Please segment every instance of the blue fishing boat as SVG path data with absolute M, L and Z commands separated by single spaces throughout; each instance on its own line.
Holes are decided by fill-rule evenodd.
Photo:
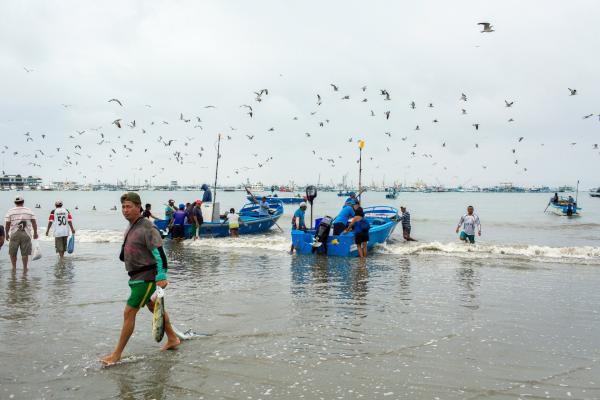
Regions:
M 318 225 L 315 229 L 306 231 L 292 230 L 291 234 L 292 238 L 292 243 L 299 254 L 306 254 L 317 253 L 326 254 L 330 256 L 357 257 L 358 253 L 353 232 L 344 233 L 340 235 L 329 235 L 326 242 L 322 245 L 318 247 L 314 247 L 316 233 L 319 228 Z M 363 210 L 366 218 L 372 227 L 369 230 L 369 239 L 367 247 L 370 251 L 377 244 L 381 244 L 385 243 L 393 232 L 400 220 L 399 214 L 397 208 L 386 206 L 375 206 L 373 207 L 365 207 Z
M 395 188 L 393 188 L 388 191 L 385 196 L 386 199 L 396 199 L 398 195 L 398 194 Z
M 549 211 L 557 215 L 562 216 L 576 217 L 580 216 L 580 211 L 583 208 L 578 207 L 576 201 L 570 201 L 564 198 L 560 198 L 557 202 L 551 202 L 548 207 Z
M 299 195 L 295 196 L 291 196 L 281 197 L 277 195 L 266 195 L 268 196 L 264 196 L 268 199 L 276 199 L 281 201 L 282 203 L 287 204 L 298 204 L 303 202 L 306 201 L 305 198 Z M 253 200 L 253 196 L 247 195 L 247 199 L 251 201 Z M 263 198 L 260 196 L 255 197 L 258 199 Z
M 273 227 L 284 212 L 283 204 L 280 200 L 272 198 L 267 200 L 269 207 L 269 216 L 258 216 L 259 204 L 248 203 L 241 208 L 238 214 L 240 215 L 239 222 L 240 223 L 239 234 L 243 235 L 263 233 L 269 230 Z M 227 221 L 221 218 L 220 222 L 204 222 L 201 226 L 199 235 L 203 237 L 225 237 L 229 236 L 229 229 Z M 171 237 L 167 229 L 168 224 L 168 220 L 155 220 L 154 223 L 161 233 L 162 237 Z M 184 238 L 189 239 L 193 237 L 195 233 L 191 224 L 184 224 Z
M 349 197 L 352 193 L 356 193 L 353 191 L 342 191 L 340 190 L 337 194 L 338 197 Z

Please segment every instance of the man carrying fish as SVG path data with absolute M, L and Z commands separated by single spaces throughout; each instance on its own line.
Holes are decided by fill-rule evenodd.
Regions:
M 130 277 L 129 284 L 131 292 L 124 310 L 124 321 L 119 340 L 115 350 L 109 355 L 102 358 L 101 362 L 106 365 L 114 364 L 120 360 L 125 347 L 134 330 L 137 312 L 146 305 L 152 313 L 154 307 L 154 303 L 151 298 L 157 287 L 165 288 L 168 284 L 166 272 L 167 268 L 167 259 L 162 247 L 162 241 L 158 231 L 149 220 L 141 215 L 141 200 L 139 194 L 129 191 L 121 196 L 122 213 L 129 223 L 121 251 L 120 259 L 125 263 L 125 267 Z M 166 344 L 160 350 L 175 349 L 181 342 L 172 328 L 168 314 L 164 313 L 164 329 L 168 339 Z

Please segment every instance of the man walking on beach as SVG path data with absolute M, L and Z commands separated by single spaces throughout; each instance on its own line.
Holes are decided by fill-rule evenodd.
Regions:
M 411 231 L 411 227 L 410 214 L 407 210 L 405 206 L 401 206 L 400 209 L 402 214 L 401 216 L 401 220 L 403 232 L 403 236 L 406 241 L 416 241 L 410 235 Z
M 460 240 L 467 242 L 467 239 L 471 244 L 475 243 L 475 228 L 477 225 L 478 231 L 478 236 L 481 236 L 481 226 L 479 217 L 475 214 L 473 206 L 468 206 L 467 210 L 467 214 L 463 215 L 460 220 L 456 229 L 457 234 L 462 224 L 463 229 L 460 233 Z
M 32 253 L 32 235 L 31 230 L 33 230 L 33 239 L 38 239 L 37 226 L 35 216 L 31 210 L 24 206 L 24 199 L 19 196 L 14 200 L 15 206 L 9 210 L 5 217 L 5 224 L 6 238 L 9 242 L 9 255 L 13 269 L 16 269 L 17 258 L 17 254 L 20 249 L 23 266 L 24 269 L 27 269 L 29 255 Z
M 73 235 L 76 233 L 72 223 L 72 216 L 69 210 L 65 209 L 61 200 L 55 202 L 56 208 L 51 211 L 46 232 L 46 236 L 48 236 L 51 227 L 54 225 L 55 248 L 61 261 L 64 257 L 64 254 L 67 248 L 67 243 L 70 230 Z
M 129 283 L 130 293 L 124 312 L 124 321 L 119 340 L 115 350 L 109 355 L 102 358 L 101 362 L 106 365 L 114 364 L 120 360 L 125 347 L 134 330 L 136 315 L 140 308 L 147 306 L 152 313 L 154 306 L 151 297 L 157 286 L 164 288 L 168 285 L 167 276 L 167 259 L 162 247 L 162 242 L 159 232 L 147 218 L 143 218 L 141 214 L 141 200 L 139 194 L 129 191 L 121 196 L 122 213 L 129 223 L 129 227 L 126 231 L 120 258 L 125 264 L 126 269 L 130 277 Z M 174 349 L 181 343 L 172 328 L 168 314 L 164 313 L 164 326 L 168 341 L 160 350 Z

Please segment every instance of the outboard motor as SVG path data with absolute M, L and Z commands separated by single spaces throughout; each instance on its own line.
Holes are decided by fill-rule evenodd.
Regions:
M 314 238 L 312 252 L 313 253 L 320 247 L 322 246 L 324 250 L 322 251 L 327 254 L 327 241 L 331 228 L 333 220 L 330 216 L 326 216 L 322 218 L 322 219 L 318 227 Z

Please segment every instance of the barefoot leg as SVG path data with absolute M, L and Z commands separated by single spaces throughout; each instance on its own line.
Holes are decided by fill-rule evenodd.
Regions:
M 110 365 L 118 362 L 121 358 L 122 353 L 128 341 L 134 330 L 135 326 L 135 321 L 136 315 L 139 309 L 131 307 L 126 304 L 124 312 L 124 321 L 119 340 L 117 345 L 114 351 L 110 355 L 103 357 L 100 361 L 105 365 Z
M 171 325 L 169 316 L 166 311 L 164 316 L 165 320 L 165 332 L 167 336 L 167 341 L 161 349 L 161 351 L 170 350 L 175 350 L 180 343 L 180 340 L 175 333 Z

